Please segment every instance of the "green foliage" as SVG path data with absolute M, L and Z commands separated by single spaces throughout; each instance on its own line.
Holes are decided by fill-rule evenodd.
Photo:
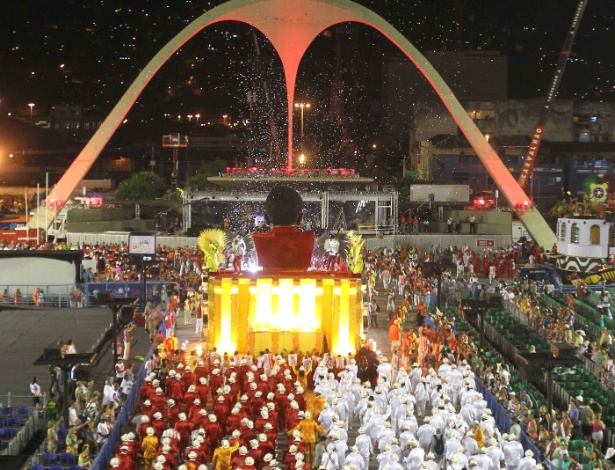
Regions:
M 155 199 L 164 195 L 166 191 L 165 185 L 161 177 L 150 171 L 143 171 L 135 174 L 128 179 L 120 183 L 116 191 L 115 195 L 117 199 L 126 200 Z
M 225 173 L 228 166 L 228 164 L 223 158 L 217 158 L 211 161 L 203 161 L 194 177 L 190 178 L 189 185 L 190 187 L 201 190 L 207 188 L 210 183 L 208 183 L 207 178 L 213 176 L 217 176 L 221 173 Z

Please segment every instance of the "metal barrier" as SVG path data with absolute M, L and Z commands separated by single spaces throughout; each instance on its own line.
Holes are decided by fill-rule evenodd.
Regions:
M 69 308 L 78 308 L 87 307 L 95 301 L 98 292 L 107 291 L 113 292 L 117 297 L 134 296 L 139 297 L 141 294 L 142 284 L 139 280 L 132 282 L 93 282 L 68 285 L 0 285 L 0 292 L 7 292 L 6 300 L 0 299 L 0 305 L 5 304 L 36 307 L 38 301 L 34 297 L 35 292 L 42 291 L 44 300 L 40 307 Z M 154 305 L 161 302 L 162 294 L 169 287 L 175 290 L 179 289 L 179 284 L 162 280 L 147 280 L 147 297 Z M 71 289 L 82 290 L 83 297 L 81 302 L 70 301 Z M 15 300 L 15 293 L 18 288 L 21 293 L 19 300 Z
M 511 426 L 510 417 L 508 412 L 491 393 L 490 391 L 478 377 L 475 377 L 476 390 L 482 394 L 486 402 L 488 407 L 492 412 L 493 417 L 499 429 L 504 432 L 508 432 Z M 541 462 L 541 452 L 536 446 L 530 437 L 522 429 L 519 441 L 525 450 L 531 449 L 534 454 L 534 457 L 537 462 Z M 543 464 L 547 464 L 549 468 L 553 468 L 552 464 L 547 459 Z
M 42 290 L 43 294 L 41 306 L 51 307 L 66 308 L 70 307 L 69 294 L 72 287 L 80 287 L 80 285 L 21 285 L 0 285 L 0 292 L 6 292 L 7 296 L 0 301 L 5 304 L 11 304 L 23 306 L 36 306 L 38 301 L 34 299 L 35 291 Z M 18 288 L 21 294 L 19 298 L 15 295 Z
M 76 245 L 87 244 L 91 245 L 102 244 L 117 244 L 128 243 L 129 232 L 111 233 L 75 233 L 69 232 L 67 235 L 67 245 Z M 197 245 L 197 237 L 165 236 L 157 236 L 157 245 L 169 248 L 181 248 L 186 247 L 195 248 Z
M 32 395 L 28 395 L 14 394 L 9 391 L 5 393 L 0 393 L 0 408 L 5 407 L 14 407 L 16 406 L 31 407 L 33 398 Z M 47 400 L 48 400 L 47 392 L 43 392 L 42 399 L 42 410 L 46 409 Z
M 389 235 L 396 235 L 396 225 L 376 225 L 372 224 L 370 225 L 358 225 L 357 228 L 356 233 L 363 234 L 377 234 L 378 236 Z

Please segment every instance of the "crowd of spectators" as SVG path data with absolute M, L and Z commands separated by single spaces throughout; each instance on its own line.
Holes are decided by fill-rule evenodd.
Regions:
M 511 414 L 513 425 L 509 434 L 518 437 L 520 430 L 524 430 L 556 467 L 566 469 L 572 459 L 565 450 L 571 439 L 585 437 L 598 450 L 602 444 L 599 434 L 604 426 L 596 403 L 585 404 L 577 396 L 571 401 L 569 409 L 549 414 L 544 406 L 536 407 L 536 400 L 524 389 L 514 391 L 509 382 L 510 372 L 505 364 L 495 367 L 485 360 L 483 353 L 466 333 L 456 334 L 455 326 L 436 315 L 431 322 L 439 326 L 435 329 L 422 328 L 404 333 L 401 327 L 410 314 L 417 313 L 419 326 L 424 325 L 429 307 L 435 306 L 437 291 L 437 278 L 422 266 L 421 261 L 448 261 L 452 267 L 442 274 L 441 293 L 444 305 L 457 307 L 463 297 L 480 297 L 488 293 L 499 292 L 524 315 L 528 317 L 529 324 L 542 331 L 549 340 L 569 342 L 612 375 L 614 369 L 611 357 L 612 338 L 607 328 L 602 325 L 600 338 L 590 338 L 585 332 L 574 327 L 575 315 L 573 303 L 569 301 L 557 308 L 541 306 L 538 297 L 542 292 L 553 294 L 553 286 L 548 283 L 541 285 L 528 281 L 510 284 L 517 265 L 525 258 L 532 264 L 541 263 L 542 253 L 539 247 L 529 244 L 476 251 L 467 246 L 443 248 L 435 247 L 427 253 L 421 253 L 416 247 L 408 246 L 365 254 L 369 305 L 375 300 L 377 279 L 381 282 L 391 302 L 387 302 L 388 324 L 389 331 L 400 330 L 391 336 L 393 376 L 402 376 L 417 367 L 427 377 L 442 366 L 441 359 L 476 372 L 505 409 Z M 198 290 L 201 280 L 202 253 L 196 248 L 167 249 L 159 247 L 159 256 L 162 262 L 160 269 L 151 276 L 181 285 L 186 294 L 190 288 Z M 140 274 L 130 263 L 125 245 L 64 247 L 83 250 L 86 257 L 96 261 L 96 270 L 85 274 L 89 281 L 113 280 L 117 281 L 138 280 Z M 102 408 L 96 410 L 98 422 L 107 422 L 116 411 Z M 81 442 L 91 444 L 86 431 L 92 427 L 87 419 L 74 431 L 84 433 Z M 179 366 L 197 368 L 199 362 L 189 364 L 185 358 L 176 357 L 171 369 Z M 597 461 L 592 448 L 586 447 L 583 451 L 583 463 Z M 165 407 L 166 425 L 175 428 L 179 413 L 171 420 Z M 204 379 L 209 380 L 213 363 L 205 366 Z M 507 439 L 496 436 L 497 445 L 501 450 Z M 157 456 L 163 452 L 164 442 L 156 447 Z M 213 394 L 209 397 L 212 407 L 219 397 Z M 212 457 L 222 440 L 211 446 Z M 181 448 L 175 459 L 190 458 L 189 453 L 182 457 Z M 462 405 L 456 393 L 453 407 Z M 603 307 L 603 315 L 608 316 L 609 308 Z M 47 245 L 38 249 L 53 249 L 58 248 Z M 144 427 L 142 439 L 149 435 Z M 601 468 L 600 460 L 592 467 Z M 533 409 L 538 409 L 538 416 L 534 416 Z M 235 399 L 222 397 L 224 402 Z M 140 455 L 137 448 L 135 459 Z
M 442 305 L 460 310 L 461 299 L 468 297 L 484 298 L 485 294 L 500 293 L 511 309 L 516 309 L 528 318 L 529 325 L 537 329 L 548 341 L 565 341 L 578 348 L 578 352 L 597 364 L 610 377 L 603 383 L 613 386 L 612 335 L 601 319 L 610 317 L 610 298 L 607 290 L 599 294 L 599 311 L 597 319 L 601 334 L 593 339 L 584 331 L 574 327 L 575 309 L 571 298 L 557 308 L 541 306 L 539 300 L 542 293 L 553 296 L 556 288 L 547 281 L 542 283 L 524 279 L 506 279 L 506 272 L 489 268 L 507 257 L 514 263 L 523 256 L 534 264 L 541 262 L 542 252 L 538 247 L 519 246 L 504 250 L 485 251 L 482 257 L 463 246 L 459 249 L 450 248 L 452 263 L 460 268 L 457 272 L 451 269 L 442 274 Z M 573 397 L 568 409 L 558 410 L 548 413 L 545 404 L 533 397 L 526 388 L 516 389 L 509 384 L 511 374 L 504 358 L 496 368 L 485 357 L 482 350 L 464 333 L 449 335 L 456 328 L 453 321 L 438 330 L 442 333 L 436 339 L 441 347 L 441 354 L 450 354 L 454 359 L 466 358 L 499 402 L 511 415 L 513 433 L 526 432 L 548 459 L 553 459 L 556 468 L 566 468 L 573 461 L 600 468 L 600 451 L 605 450 L 602 442 L 605 425 L 601 418 L 601 406 L 593 400 L 584 403 L 582 395 Z M 429 261 L 441 260 L 450 255 L 437 249 L 423 256 L 415 249 L 408 247 L 396 250 L 384 250 L 368 258 L 368 283 L 373 290 L 376 285 L 376 279 L 380 279 L 389 299 L 397 294 L 402 297 L 401 305 L 394 311 L 389 311 L 389 338 L 394 352 L 401 364 L 407 365 L 416 359 L 423 365 L 420 349 L 434 341 L 432 335 L 419 329 L 418 333 L 398 331 L 409 312 L 416 312 L 419 326 L 425 321 L 420 318 L 435 306 L 437 287 L 434 276 L 422 272 L 421 259 Z M 581 453 L 567 451 L 570 442 L 583 439 L 590 445 L 583 448 Z M 584 287 L 581 282 L 578 296 L 582 297 Z M 433 321 L 440 322 L 442 317 L 435 315 Z M 432 357 L 439 356 L 434 349 Z
M 45 409 L 48 422 L 46 439 L 44 444 L 46 455 L 63 455 L 71 457 L 71 461 L 85 469 L 89 468 L 95 455 L 105 442 L 115 424 L 120 409 L 134 385 L 134 363 L 124 364 L 121 358 L 115 368 L 115 372 L 107 377 L 102 392 L 96 389 L 93 381 L 74 380 L 72 376 L 67 377 L 68 413 L 68 428 L 63 427 L 59 414 L 64 405 L 63 372 L 59 367 L 49 365 L 50 385 Z M 77 353 L 70 339 L 66 345 L 60 337 L 57 345 L 66 354 Z
M 518 285 L 512 285 L 502 290 L 503 297 L 512 309 L 527 318 L 527 322 L 547 340 L 553 342 L 564 342 L 576 348 L 578 353 L 586 358 L 596 365 L 600 371 L 600 378 L 605 385 L 611 387 L 615 386 L 615 369 L 612 332 L 605 323 L 607 319 L 611 320 L 611 293 L 605 288 L 596 294 L 599 299 L 594 321 L 598 334 L 587 331 L 578 325 L 577 318 L 579 313 L 575 311 L 575 301 L 582 301 L 589 295 L 584 286 L 579 286 L 576 293 L 570 293 L 560 302 L 554 302 L 546 304 L 540 300 L 542 295 L 553 297 L 553 286 L 548 281 L 540 284 L 534 281 L 526 281 Z M 587 303 L 587 309 L 592 307 Z

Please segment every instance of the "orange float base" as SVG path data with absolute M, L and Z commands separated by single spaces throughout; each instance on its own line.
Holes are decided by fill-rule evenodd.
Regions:
M 218 352 L 231 354 L 237 351 L 241 354 L 248 352 L 256 356 L 267 348 L 273 354 L 307 352 L 342 354 L 354 353 L 360 346 L 362 332 L 362 317 L 363 299 L 360 276 L 343 273 L 305 272 L 255 273 L 245 272 L 241 273 L 222 272 L 209 274 L 209 324 L 207 342 L 209 348 L 216 347 Z

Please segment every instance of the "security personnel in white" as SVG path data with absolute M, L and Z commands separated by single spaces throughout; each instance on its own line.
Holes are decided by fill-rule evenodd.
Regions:
M 523 448 L 521 444 L 517 441 L 514 435 L 510 435 L 507 442 L 503 443 L 502 450 L 505 460 L 506 470 L 516 470 L 524 454 Z
M 518 467 L 517 465 L 517 470 L 535 470 L 537 463 L 535 459 L 533 457 L 534 453 L 529 449 L 525 452 L 525 456 L 519 461 Z
M 501 463 L 504 459 L 504 455 L 500 447 L 498 441 L 494 438 L 489 439 L 489 446 L 487 449 L 486 454 L 490 459 L 492 463 L 489 469 L 492 470 L 500 470 Z
M 406 463 L 408 470 L 419 470 L 421 466 L 425 459 L 425 451 L 419 446 L 419 442 L 416 440 L 411 440 L 408 444 L 411 448 L 411 449 L 407 457 L 404 459 Z
M 358 435 L 355 441 L 355 445 L 358 449 L 359 454 L 361 455 L 363 459 L 365 464 L 365 468 L 367 468 L 369 464 L 370 457 L 374 452 L 373 444 L 371 439 L 366 433 L 365 428 L 361 427 L 358 430 Z
M 348 465 L 349 466 L 355 465 L 358 470 L 367 470 L 366 462 L 363 457 L 359 452 L 358 446 L 354 445 L 350 447 L 350 452 L 346 457 L 344 461 L 344 466 Z

